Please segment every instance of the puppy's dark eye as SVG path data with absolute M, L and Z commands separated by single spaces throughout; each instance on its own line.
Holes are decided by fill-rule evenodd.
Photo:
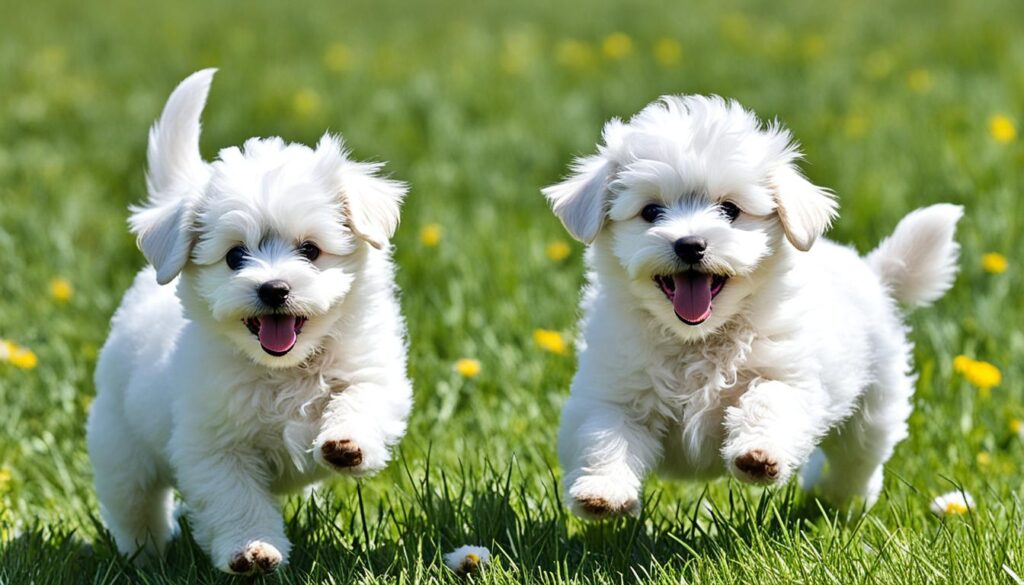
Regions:
M 731 202 L 727 201 L 718 205 L 720 209 L 730 222 L 733 222 L 737 219 L 741 212 L 740 208 L 735 204 Z
M 313 243 L 307 241 L 298 247 L 298 253 L 309 261 L 312 262 L 316 260 L 322 251 Z
M 664 215 L 666 208 L 663 206 L 656 204 L 649 204 L 643 208 L 640 215 L 647 223 L 654 223 Z
M 240 269 L 244 264 L 248 254 L 247 250 L 242 246 L 235 246 L 228 251 L 225 258 L 228 266 L 231 270 L 236 271 Z

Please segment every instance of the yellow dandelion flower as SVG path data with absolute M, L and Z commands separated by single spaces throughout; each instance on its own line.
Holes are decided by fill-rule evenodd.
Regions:
M 616 32 L 606 36 L 602 43 L 602 53 L 607 59 L 614 60 L 621 60 L 629 56 L 633 50 L 633 41 L 627 34 L 620 32 Z
M 38 359 L 35 353 L 28 349 L 23 347 L 16 346 L 9 354 L 8 361 L 13 365 L 22 369 L 32 369 L 36 367 L 38 363 Z
M 988 391 L 997 386 L 1001 383 L 1001 371 L 994 365 L 984 361 L 976 360 L 960 355 L 955 358 L 953 363 L 955 371 L 959 372 L 968 382 L 982 390 L 984 396 L 987 396 Z
M 1018 435 L 1022 435 L 1022 431 L 1024 431 L 1024 422 L 1018 418 L 1011 420 L 1009 425 L 1011 432 Z
M 534 40 L 530 35 L 522 33 L 517 33 L 508 37 L 504 43 L 500 54 L 499 62 L 503 71 L 510 75 L 516 75 L 521 73 L 526 70 L 535 55 L 535 51 Z
M 959 355 L 954 358 L 953 363 L 954 371 L 962 374 L 969 368 L 973 360 L 964 355 Z
M 1012 120 L 1003 114 L 993 115 L 989 120 L 989 131 L 992 138 L 997 142 L 1001 144 L 1005 144 L 1014 140 L 1016 136 L 1016 129 Z
M 988 466 L 991 462 L 991 454 L 985 451 L 983 451 L 978 453 L 976 457 L 977 463 L 981 466 Z
M 681 64 L 683 53 L 682 46 L 677 40 L 670 38 L 662 38 L 655 43 L 652 50 L 653 55 L 656 61 L 661 65 L 665 67 L 672 67 Z
M 373 56 L 373 70 L 377 78 L 389 78 L 394 76 L 399 73 L 402 61 L 402 56 L 396 48 L 389 46 L 378 46 Z
M 867 121 L 864 115 L 858 113 L 854 113 L 847 116 L 844 121 L 844 129 L 847 135 L 853 138 L 858 138 L 865 135 L 867 128 Z
M 978 361 L 973 366 L 966 374 L 967 379 L 976 386 L 982 389 L 989 389 L 998 386 L 1001 382 L 1001 372 L 997 367 L 990 363 Z
M 455 369 L 458 374 L 464 377 L 471 378 L 477 377 L 481 371 L 481 364 L 478 360 L 470 358 L 461 358 L 455 362 Z
M 571 69 L 585 69 L 593 66 L 595 62 L 595 57 L 593 48 L 587 43 L 576 40 L 571 39 L 560 42 L 556 49 L 556 59 L 559 64 Z
M 936 497 L 930 504 L 930 509 L 935 515 L 940 517 L 965 514 L 975 507 L 974 499 L 970 494 L 964 491 L 954 491 Z
M 801 49 L 804 56 L 809 59 L 816 59 L 822 56 L 825 52 L 827 47 L 826 40 L 821 34 L 813 34 L 804 38 L 801 43 Z
M 556 354 L 563 355 L 567 352 L 567 344 L 562 334 L 558 331 L 542 329 L 536 329 L 533 333 L 533 337 L 536 344 L 545 350 Z
M 339 42 L 335 42 L 328 46 L 324 53 L 323 60 L 325 67 L 330 71 L 336 73 L 341 73 L 350 69 L 352 65 L 352 53 L 350 49 L 346 44 Z
M 459 548 L 443 556 L 444 563 L 453 571 L 461 577 L 468 577 L 480 573 L 490 562 L 491 554 L 488 548 L 470 545 L 459 547 Z
M 98 357 L 99 349 L 96 344 L 92 343 L 87 343 L 82 346 L 82 355 L 86 358 L 92 360 L 96 359 Z
M 931 90 L 933 82 L 930 72 L 922 67 L 911 71 L 907 77 L 907 83 L 911 90 L 918 93 L 925 93 Z
M 11 354 L 17 347 L 11 342 L 6 340 L 0 339 L 0 362 L 5 362 L 9 360 Z
M 735 45 L 743 45 L 747 43 L 751 33 L 751 25 L 749 20 L 743 13 L 729 13 L 721 19 L 719 28 L 722 36 L 728 41 Z
M 321 95 L 311 88 L 304 88 L 295 93 L 292 104 L 294 113 L 300 117 L 305 118 L 313 116 L 320 112 L 322 105 Z
M 565 260 L 571 253 L 571 248 L 569 244 L 564 241 L 559 240 L 551 242 L 547 246 L 545 252 L 548 258 L 553 261 L 558 262 Z
M 431 223 L 422 227 L 420 231 L 420 240 L 423 245 L 429 247 L 437 247 L 442 238 L 442 229 L 440 225 L 435 223 Z
M 1008 267 L 1008 261 L 1004 255 L 997 253 L 987 253 L 982 256 L 982 268 L 989 273 L 998 274 L 1005 272 Z
M 52 298 L 59 302 L 66 302 L 70 300 L 73 294 L 73 288 L 71 284 L 67 279 L 58 277 L 51 280 L 49 284 L 49 291 Z
M 679 65 L 683 62 L 683 45 L 675 39 L 661 39 L 656 42 L 651 50 L 658 65 L 665 67 L 675 67 Z
M 965 503 L 959 502 L 948 502 L 945 508 L 945 512 L 947 515 L 962 514 L 966 513 L 968 511 L 968 507 Z

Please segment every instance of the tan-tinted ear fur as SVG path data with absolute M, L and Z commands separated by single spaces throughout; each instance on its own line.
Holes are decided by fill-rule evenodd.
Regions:
M 374 163 L 353 161 L 340 136 L 326 133 L 317 144 L 316 151 L 321 157 L 322 171 L 332 177 L 344 209 L 346 224 L 355 235 L 377 249 L 386 248 L 400 221 L 400 207 L 408 189 L 405 183 L 382 176 L 383 163 Z
M 790 164 L 785 164 L 774 173 L 771 180 L 771 188 L 777 207 L 777 213 L 787 238 L 794 247 L 802 251 L 808 251 L 817 239 L 828 229 L 833 219 L 837 216 L 838 204 L 832 193 L 825 189 L 814 185 Z
M 400 207 L 407 190 L 406 183 L 385 178 L 379 175 L 380 164 L 348 162 L 343 168 L 341 180 L 346 212 L 349 220 L 349 227 L 356 235 L 378 249 L 386 247 L 390 239 L 394 234 L 400 221 Z

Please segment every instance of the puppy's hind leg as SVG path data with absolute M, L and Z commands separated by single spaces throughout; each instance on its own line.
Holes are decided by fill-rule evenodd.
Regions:
M 857 411 L 837 429 L 820 445 L 826 459 L 823 472 L 816 475 L 813 464 L 803 470 L 804 488 L 816 492 L 833 505 L 842 506 L 849 505 L 854 498 L 862 498 L 867 509 L 877 501 L 883 486 L 883 465 L 892 455 L 896 445 L 907 436 L 907 421 L 912 410 L 911 399 L 915 381 L 913 377 L 906 374 L 902 365 L 895 362 L 888 373 L 883 373 L 878 381 L 866 391 Z
M 169 541 L 174 537 L 177 525 L 174 519 L 174 497 L 164 474 L 160 469 L 157 461 L 128 429 L 119 404 L 101 395 L 94 404 L 89 420 L 87 440 L 95 477 L 95 485 L 102 518 L 113 536 L 119 551 L 128 557 L 142 551 L 137 559 L 141 561 L 161 555 Z

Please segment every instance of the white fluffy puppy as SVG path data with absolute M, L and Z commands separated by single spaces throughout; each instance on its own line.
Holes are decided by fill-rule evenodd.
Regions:
M 149 135 L 148 203 L 132 210 L 131 226 L 150 265 L 140 272 L 116 313 L 96 371 L 97 396 L 88 421 L 88 443 L 102 515 L 122 553 L 160 554 L 175 531 L 172 488 L 180 490 L 197 539 L 219 569 L 236 573 L 269 572 L 286 561 L 290 549 L 276 495 L 324 478 L 332 471 L 356 476 L 374 473 L 387 465 L 390 448 L 403 436 L 412 400 L 406 369 L 404 325 L 395 296 L 389 240 L 397 226 L 405 185 L 378 176 L 380 165 L 352 162 L 338 137 L 325 135 L 315 149 L 274 138 L 247 140 L 242 148 L 224 148 L 215 162 L 203 162 L 199 149 L 200 117 L 214 72 L 204 69 L 179 84 Z
M 882 489 L 882 467 L 906 432 L 915 378 L 911 373 L 911 347 L 897 302 L 912 306 L 936 300 L 952 285 L 959 246 L 951 239 L 962 208 L 944 203 L 916 211 L 902 220 L 894 234 L 864 260 L 852 249 L 818 239 L 838 211 L 832 195 L 807 181 L 794 165 L 801 155 L 789 132 L 775 123 L 763 125 L 739 104 L 716 97 L 666 97 L 647 107 L 626 124 L 616 119 L 606 124 L 597 154 L 576 160 L 571 177 L 544 192 L 570 234 L 590 245 L 578 369 L 562 416 L 559 445 L 567 503 L 575 513 L 589 519 L 638 511 L 642 480 L 652 471 L 680 477 L 707 478 L 727 471 L 743 482 L 782 484 L 820 449 L 804 470 L 804 483 L 839 505 L 861 495 L 870 506 Z

